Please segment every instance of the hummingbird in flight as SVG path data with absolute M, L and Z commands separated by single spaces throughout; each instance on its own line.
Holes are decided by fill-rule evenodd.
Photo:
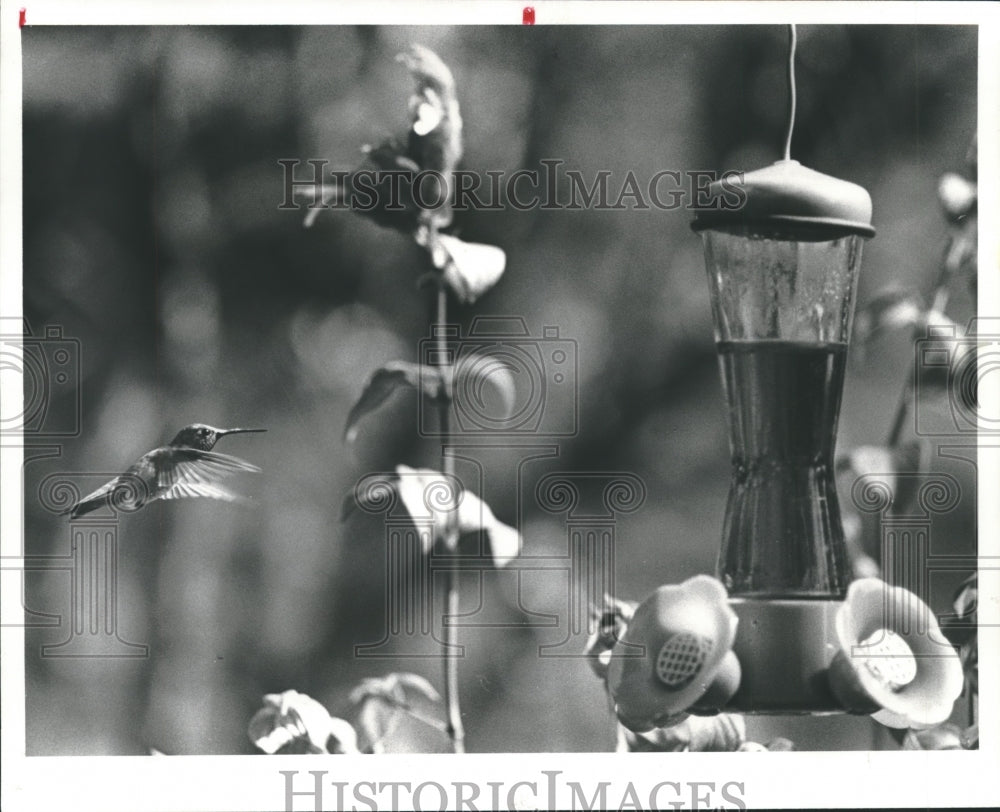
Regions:
M 109 502 L 137 510 L 149 502 L 160 499 L 173 499 L 203 497 L 227 501 L 238 501 L 243 498 L 217 483 L 221 479 L 240 471 L 259 472 L 259 467 L 236 457 L 218 453 L 212 450 L 221 437 L 232 434 L 263 432 L 267 430 L 238 428 L 221 429 L 196 422 L 180 430 L 170 443 L 146 453 L 122 474 L 114 478 L 64 511 L 74 519 L 100 508 Z

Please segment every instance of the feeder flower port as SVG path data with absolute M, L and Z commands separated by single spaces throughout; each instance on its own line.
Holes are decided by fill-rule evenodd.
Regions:
M 929 728 L 945 721 L 962 689 L 963 673 L 959 657 L 941 632 L 934 614 L 920 598 L 901 587 L 893 587 L 874 577 L 853 581 L 835 621 L 839 650 L 828 672 L 831 689 L 846 709 L 855 713 L 870 713 L 876 721 L 893 728 Z
M 737 616 L 728 606 L 726 589 L 717 579 L 698 574 L 679 585 L 663 585 L 638 606 L 612 652 L 607 674 L 608 685 L 620 722 L 634 732 L 645 732 L 657 727 L 667 727 L 683 721 L 690 712 L 711 714 L 718 711 L 734 694 L 740 682 L 740 664 L 731 650 L 736 634 Z

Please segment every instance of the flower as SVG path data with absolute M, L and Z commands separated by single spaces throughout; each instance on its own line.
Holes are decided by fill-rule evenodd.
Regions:
M 615 703 L 619 720 L 632 731 L 643 732 L 656 727 L 667 727 L 682 721 L 697 702 L 700 710 L 718 711 L 738 689 L 740 677 L 739 662 L 731 651 L 739 619 L 728 605 L 726 589 L 716 579 L 700 574 L 679 585 L 662 586 L 639 605 L 612 653 L 608 671 L 608 686 Z
M 431 703 L 440 703 L 441 697 L 428 680 L 418 674 L 402 672 L 379 677 L 363 679 L 350 694 L 350 702 L 358 707 L 357 727 L 365 746 L 365 752 L 385 752 L 385 742 L 404 714 L 447 735 L 447 728 L 444 723 L 433 717 L 426 716 L 420 709 L 421 699 Z
M 940 630 L 935 616 L 921 599 L 902 587 L 893 587 L 874 577 L 853 581 L 836 618 L 836 632 L 840 649 L 831 665 L 828 676 L 832 690 L 844 707 L 855 713 L 870 713 L 880 723 L 896 728 L 929 728 L 945 721 L 962 689 L 963 673 L 958 656 Z
M 407 708 L 411 705 L 407 693 L 412 691 L 416 695 L 420 695 L 432 702 L 440 701 L 440 696 L 427 679 L 417 674 L 402 672 L 404 673 L 391 673 L 383 677 L 366 678 L 351 692 L 350 701 L 354 704 L 359 704 L 373 699 L 396 707 Z
M 637 733 L 626 729 L 624 738 L 628 752 L 646 752 L 650 751 L 665 752 L 729 752 L 755 748 L 746 745 L 754 744 L 746 741 L 746 724 L 742 715 L 724 713 L 710 718 L 692 716 L 672 726 L 656 728 L 650 731 Z M 761 749 L 767 749 L 760 745 L 756 745 Z
M 356 734 L 353 727 L 345 720 L 330 716 L 322 704 L 310 697 L 293 690 L 287 690 L 280 694 L 267 694 L 263 699 L 265 707 L 259 710 L 250 721 L 248 728 L 249 737 L 258 748 L 270 755 L 282 751 L 294 753 L 329 753 L 338 754 L 358 752 Z

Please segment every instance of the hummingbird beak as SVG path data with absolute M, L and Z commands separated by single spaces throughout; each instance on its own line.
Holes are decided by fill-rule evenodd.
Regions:
M 234 428 L 225 430 L 219 432 L 219 436 L 223 436 L 238 433 L 259 433 L 266 432 L 268 429 L 258 428 Z

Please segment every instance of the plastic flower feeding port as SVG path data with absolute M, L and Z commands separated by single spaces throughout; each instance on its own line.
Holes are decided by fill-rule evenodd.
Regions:
M 871 197 L 862 187 L 806 168 L 789 158 L 795 107 L 794 76 L 795 29 L 792 25 L 789 61 L 790 113 L 783 160 L 735 179 L 728 175 L 709 188 L 712 204 L 700 209 L 692 226 L 703 238 L 718 354 L 728 411 L 732 472 L 716 578 L 699 574 L 678 585 L 662 586 L 636 606 L 607 599 L 587 648 L 595 672 L 606 681 L 629 750 L 691 747 L 691 730 L 711 731 L 713 747 L 744 749 L 738 714 L 865 714 L 890 727 L 928 728 L 946 721 L 963 687 L 962 663 L 928 607 L 917 595 L 872 577 L 852 582 L 834 476 L 836 433 L 863 241 L 873 236 Z M 690 717 L 720 715 L 714 722 Z
M 838 649 L 835 618 L 845 596 L 850 574 L 834 478 L 833 453 L 863 240 L 873 236 L 870 196 L 864 188 L 804 167 L 789 157 L 794 110 L 794 30 L 790 58 L 791 113 L 784 161 L 744 174 L 740 182 L 716 183 L 710 191 L 717 207 L 700 209 L 692 226 L 703 238 L 718 354 L 728 409 L 732 473 L 717 574 L 728 591 L 731 609 L 740 620 L 733 649 L 743 669 L 740 687 L 726 707 L 752 713 L 825 713 L 845 710 L 829 688 L 826 672 Z M 725 208 L 737 197 L 743 205 Z

